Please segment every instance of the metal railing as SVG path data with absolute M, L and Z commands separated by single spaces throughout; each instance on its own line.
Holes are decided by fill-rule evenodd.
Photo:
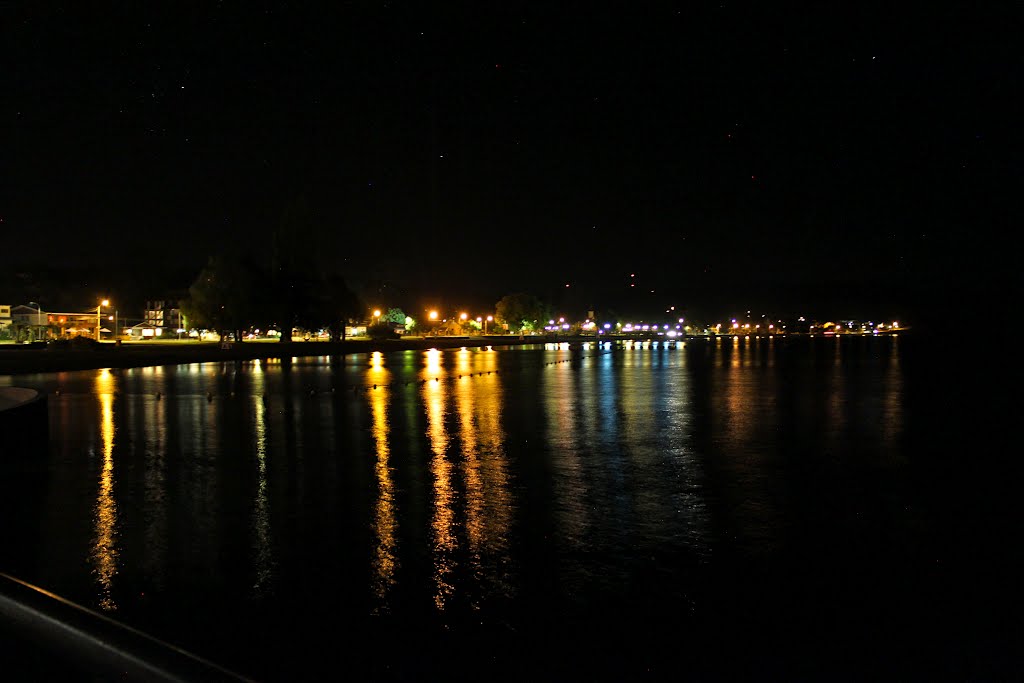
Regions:
M 16 636 L 51 653 L 69 666 L 120 681 L 173 682 L 217 681 L 236 682 L 249 680 L 220 666 L 33 585 L 4 573 L 0 573 L 0 629 L 8 629 Z

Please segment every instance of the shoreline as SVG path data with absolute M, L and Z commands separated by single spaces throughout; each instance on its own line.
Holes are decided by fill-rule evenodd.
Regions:
M 235 361 L 287 357 L 304 357 L 441 348 L 458 348 L 472 346 L 512 346 L 549 343 L 555 340 L 544 337 L 530 337 L 523 339 L 516 337 L 473 337 L 410 338 L 378 341 L 367 339 L 348 340 L 337 342 L 320 341 L 306 342 L 246 342 L 232 344 L 231 348 L 222 349 L 217 342 L 189 342 L 181 343 L 139 342 L 117 346 L 107 342 L 97 349 L 7 348 L 0 350 L 0 377 L 43 373 L 113 368 L 130 368 L 210 362 Z M 560 342 L 571 340 L 559 337 Z
M 92 349 L 19 348 L 10 346 L 0 349 L 0 377 L 109 368 L 130 368 L 210 362 L 235 361 L 288 357 L 330 356 L 363 353 L 492 346 L 499 347 L 557 343 L 595 342 L 593 336 L 538 336 L 526 337 L 489 335 L 468 337 L 422 337 L 387 340 L 353 339 L 338 342 L 318 341 L 267 342 L 263 341 L 236 343 L 224 350 L 217 342 L 136 342 L 117 346 L 109 342 Z M 818 335 L 786 334 L 776 338 L 812 338 Z M 677 339 L 684 342 L 703 337 L 686 337 Z M 872 335 L 849 335 L 858 338 Z M 719 335 L 726 339 L 734 335 Z

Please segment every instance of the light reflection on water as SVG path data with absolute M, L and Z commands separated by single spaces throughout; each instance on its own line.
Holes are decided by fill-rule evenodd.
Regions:
M 266 400 L 263 370 L 260 361 L 255 360 L 252 369 L 252 390 L 251 395 L 257 471 L 257 486 L 253 505 L 252 522 L 252 531 L 254 554 L 254 568 L 255 580 L 252 590 L 257 594 L 266 591 L 273 577 L 273 559 L 268 492 L 267 461 L 267 445 Z
M 378 490 L 374 518 L 374 527 L 377 539 L 373 562 L 374 574 L 374 592 L 380 608 L 385 608 L 387 595 L 394 583 L 397 566 L 397 542 L 396 538 L 397 518 L 395 487 L 391 472 L 388 417 L 389 387 L 390 374 L 383 364 L 383 355 L 376 351 L 371 365 L 370 378 L 376 387 L 366 392 L 370 405 L 372 417 L 372 432 L 376 450 L 375 469 Z
M 834 468 L 837 480 L 856 460 L 898 461 L 904 416 L 903 384 L 897 343 L 875 339 L 871 348 L 837 340 L 794 351 L 781 342 L 736 337 L 688 344 L 555 345 L 503 350 L 477 348 L 205 364 L 38 375 L 22 383 L 51 392 L 51 495 L 38 545 L 39 583 L 104 610 L 139 608 L 144 595 L 166 596 L 165 609 L 175 610 L 173 597 L 187 595 L 191 605 L 206 599 L 285 602 L 307 590 L 325 604 L 345 606 L 342 615 L 371 614 L 383 619 L 435 620 L 455 628 L 466 623 L 508 623 L 589 610 L 609 602 L 626 611 L 690 610 L 699 600 L 681 567 L 714 566 L 716 552 L 725 546 L 749 557 L 776 554 L 790 542 L 794 509 L 802 510 L 803 480 L 787 478 L 794 461 L 806 470 Z M 88 591 L 76 566 L 89 565 Z
M 99 594 L 98 606 L 105 611 L 115 610 L 117 605 L 113 595 L 113 584 L 118 571 L 119 550 L 117 546 L 117 524 L 118 510 L 114 495 L 114 460 L 113 456 L 115 429 L 113 415 L 113 393 L 115 384 L 108 370 L 103 370 L 96 377 L 96 387 L 101 410 L 100 414 L 101 466 L 95 508 L 95 531 L 92 558 Z
M 444 611 L 447 602 L 456 591 L 452 581 L 456 562 L 455 553 L 457 541 L 454 527 L 455 523 L 454 509 L 456 494 L 453 484 L 453 467 L 448 458 L 449 437 L 446 425 L 446 400 L 447 378 L 442 382 L 441 353 L 438 349 L 427 352 L 427 363 L 422 373 L 423 387 L 423 400 L 426 407 L 429 439 L 432 453 L 430 467 L 433 483 L 433 511 L 431 523 L 433 535 L 433 576 L 434 590 L 433 601 L 438 611 Z
M 507 595 L 513 591 L 505 566 L 508 551 L 506 540 L 512 524 L 514 499 L 510 490 L 501 421 L 502 389 L 495 371 L 497 367 L 497 354 L 493 352 L 474 353 L 464 348 L 456 354 L 457 377 L 454 381 L 454 407 L 458 418 L 461 447 L 460 457 L 465 493 L 465 530 L 470 571 L 479 578 L 481 584 L 469 599 L 470 609 L 480 610 L 492 595 Z

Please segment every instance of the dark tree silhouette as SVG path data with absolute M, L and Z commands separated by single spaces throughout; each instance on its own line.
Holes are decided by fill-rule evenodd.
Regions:
M 283 210 L 278 229 L 273 233 L 267 303 L 274 319 L 281 332 L 280 342 L 291 342 L 292 329 L 309 317 L 306 310 L 311 306 L 305 298 L 311 287 L 308 274 L 312 258 L 307 252 L 305 259 L 299 256 L 300 245 L 308 244 L 312 234 L 310 211 L 304 196 L 300 196 Z
M 333 275 L 324 279 L 323 288 L 327 295 L 328 302 L 326 307 L 331 317 L 327 328 L 330 332 L 332 341 L 336 341 L 340 337 L 343 341 L 346 335 L 345 330 L 347 324 L 360 315 L 366 306 L 349 286 L 344 278 L 339 275 Z
M 189 297 L 182 302 L 183 312 L 191 325 L 196 327 L 216 330 L 223 337 L 230 331 L 235 332 L 235 340 L 242 341 L 242 331 L 251 325 L 256 314 L 256 278 L 255 268 L 237 258 L 221 256 L 213 256 L 189 288 Z

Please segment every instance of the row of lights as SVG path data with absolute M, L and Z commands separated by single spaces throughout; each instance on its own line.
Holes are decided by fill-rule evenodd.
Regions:
M 480 315 L 475 319 L 477 323 L 491 323 L 494 319 L 492 314 L 485 317 Z M 427 312 L 427 317 L 431 322 L 436 322 L 439 317 L 438 311 L 432 309 Z M 382 313 L 380 309 L 373 309 L 372 314 L 375 323 L 379 323 Z M 469 319 L 469 315 L 465 312 L 459 313 L 459 320 L 465 322 Z M 407 325 L 413 320 L 406 316 L 406 323 Z M 448 320 L 444 318 L 444 323 Z

